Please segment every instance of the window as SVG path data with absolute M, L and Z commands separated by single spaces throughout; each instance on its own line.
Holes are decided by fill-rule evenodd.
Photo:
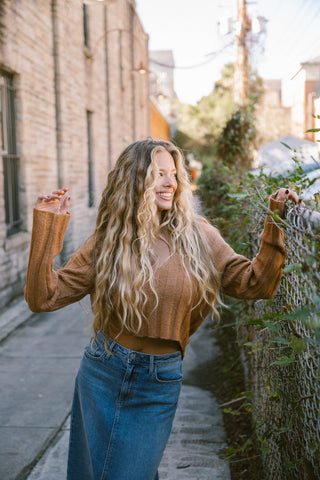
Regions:
M 92 132 L 92 112 L 87 111 L 87 137 L 88 159 L 88 206 L 90 207 L 94 206 L 94 170 L 93 155 Z
M 15 115 L 13 76 L 1 71 L 0 72 L 0 116 L 1 152 L 3 164 L 4 186 L 5 208 L 5 219 L 7 230 L 7 235 L 9 236 L 20 231 L 22 221 L 20 213 L 19 196 L 19 158 L 17 154 Z
M 84 45 L 89 48 L 90 44 L 89 46 L 89 23 L 88 6 L 84 4 L 83 5 L 83 20 L 84 38 Z

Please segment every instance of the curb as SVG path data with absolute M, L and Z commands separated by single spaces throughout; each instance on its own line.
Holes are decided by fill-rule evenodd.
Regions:
M 10 304 L 8 307 L 3 309 L 0 314 L 0 343 L 7 339 L 16 329 L 20 327 L 30 319 L 34 314 L 30 310 L 23 296 L 21 296 Z

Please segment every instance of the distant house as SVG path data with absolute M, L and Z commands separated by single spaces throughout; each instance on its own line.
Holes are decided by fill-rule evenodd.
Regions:
M 316 122 L 314 116 L 316 113 L 316 108 L 315 101 L 320 95 L 320 56 L 316 57 L 316 58 L 300 64 L 300 68 L 292 78 L 293 86 L 292 120 L 293 134 L 301 138 L 305 138 L 314 141 L 317 139 L 315 133 L 306 133 L 308 129 L 316 128 Z
M 154 100 L 150 100 L 151 106 L 151 136 L 156 139 L 170 140 L 171 136 L 170 131 L 170 125 L 168 121 L 162 113 L 161 113 Z
M 320 94 L 314 101 L 314 116 L 315 114 L 314 121 L 314 128 L 319 129 L 320 129 Z M 320 132 L 318 132 L 314 134 L 318 144 L 319 149 L 320 151 Z
M 263 79 L 263 88 L 264 92 L 256 107 L 256 112 L 257 126 L 261 141 L 264 143 L 272 141 L 280 137 L 291 133 L 291 108 L 283 106 L 282 102 L 281 79 Z
M 151 133 L 153 137 L 158 138 L 170 139 L 173 135 L 175 128 L 176 119 L 173 112 L 172 103 L 177 97 L 174 87 L 174 76 L 173 76 L 175 65 L 173 55 L 171 50 L 161 50 L 157 51 L 149 51 L 150 83 L 151 111 Z

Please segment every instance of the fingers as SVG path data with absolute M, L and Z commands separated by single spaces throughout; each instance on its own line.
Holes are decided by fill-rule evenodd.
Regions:
M 68 188 L 63 188 L 52 192 L 52 194 L 58 195 L 59 197 L 61 196 L 63 197 L 66 193 L 68 190 Z
M 35 207 L 42 210 L 51 211 L 55 213 L 65 213 L 68 209 L 70 201 L 70 196 L 64 197 L 69 188 L 63 188 L 58 190 L 53 191 L 50 195 L 39 195 L 37 199 Z
M 280 188 L 277 192 L 275 198 L 276 200 L 281 201 L 291 200 L 292 201 L 296 204 L 300 203 L 299 202 L 299 197 L 296 192 L 293 191 L 289 189 L 284 188 Z M 302 205 L 304 205 L 303 203 L 302 201 Z
M 299 198 L 297 194 L 295 194 L 297 193 L 287 189 L 285 192 L 286 198 L 293 201 L 293 202 L 297 204 L 299 202 Z
M 285 201 L 287 197 L 285 192 L 288 190 L 284 188 L 280 188 L 276 193 L 274 197 L 275 200 L 280 201 Z
M 68 190 L 68 188 L 64 188 L 62 189 L 56 190 L 51 193 L 51 195 L 39 195 L 38 198 L 39 200 L 44 201 L 49 201 L 57 199 L 58 200 L 62 200 L 62 199 Z
M 69 208 L 70 202 L 70 196 L 67 196 L 63 199 L 63 203 L 62 201 L 60 208 L 60 213 L 67 213 Z

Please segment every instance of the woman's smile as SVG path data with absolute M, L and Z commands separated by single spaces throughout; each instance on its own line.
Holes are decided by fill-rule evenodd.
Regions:
M 158 168 L 158 176 L 157 183 L 155 188 L 156 198 L 156 203 L 159 211 L 165 210 L 169 210 L 172 206 L 174 195 L 177 188 L 176 168 L 174 160 L 171 154 L 167 151 L 160 151 L 156 153 L 156 160 Z

